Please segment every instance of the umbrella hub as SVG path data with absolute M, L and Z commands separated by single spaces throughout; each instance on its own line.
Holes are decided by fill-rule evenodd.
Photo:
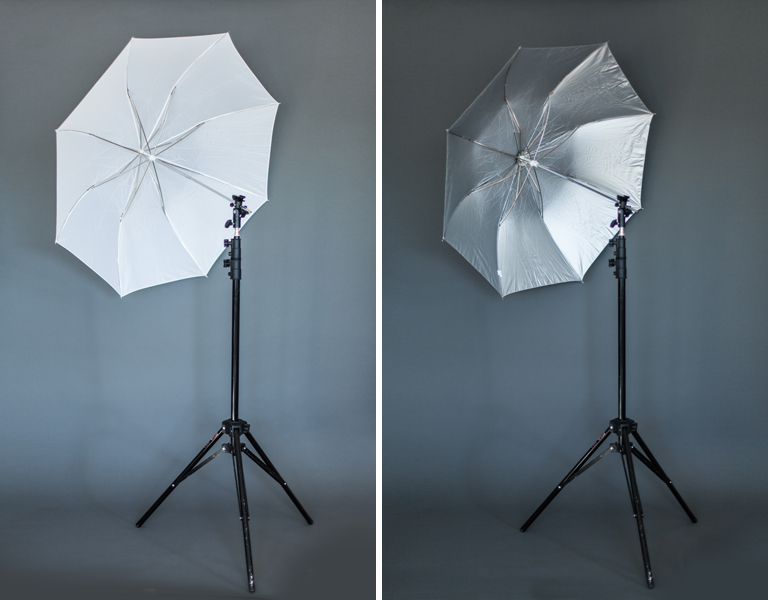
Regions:
M 155 161 L 157 157 L 156 155 L 152 153 L 152 149 L 148 147 L 147 147 L 138 151 L 141 155 L 145 157 L 149 160 L 153 162 Z
M 526 151 L 522 151 L 516 158 L 520 166 L 528 168 L 533 167 L 538 167 L 539 163 Z

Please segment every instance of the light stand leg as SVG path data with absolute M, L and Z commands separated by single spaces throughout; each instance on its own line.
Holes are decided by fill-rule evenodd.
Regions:
M 234 473 L 237 492 L 238 504 L 240 519 L 242 524 L 246 567 L 249 591 L 254 592 L 255 586 L 249 526 L 249 515 L 245 483 L 242 461 L 240 434 L 239 428 L 233 428 L 231 433 L 232 441 L 232 452 Z
M 638 451 L 633 448 L 633 453 L 658 477 L 666 484 L 680 505 L 693 523 L 697 523 L 697 519 L 679 493 L 656 459 L 638 433 L 634 430 L 633 435 L 645 453 L 645 457 L 641 455 Z
M 622 457 L 624 466 L 628 481 L 630 496 L 637 525 L 639 538 L 646 577 L 646 581 L 649 588 L 653 588 L 653 579 L 643 521 L 643 515 L 641 502 L 636 480 L 628 431 L 625 430 L 620 434 L 622 450 Z
M 250 432 L 246 431 L 245 434 L 262 460 L 262 462 L 245 447 L 245 453 L 250 458 L 274 479 L 280 484 L 288 496 L 305 519 L 308 524 L 313 524 L 313 520 L 293 493 L 288 485 L 266 455 Z
M 224 427 L 221 427 L 211 439 L 163 493 L 138 521 L 135 527 L 140 528 L 176 487 L 179 483 L 185 479 L 194 471 L 197 464 L 221 437 L 224 433 Z
M 600 447 L 611 432 L 610 426 L 596 441 L 588 451 L 550 494 L 521 527 L 521 531 L 525 532 L 536 519 L 558 494 L 563 488 L 568 483 L 579 474 L 582 468 Z

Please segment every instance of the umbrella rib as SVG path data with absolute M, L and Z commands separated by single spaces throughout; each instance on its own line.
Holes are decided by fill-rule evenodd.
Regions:
M 569 267 L 573 275 L 578 278 L 578 280 L 583 282 L 583 276 L 579 275 L 574 267 L 571 263 L 566 257 L 563 253 L 559 245 L 555 241 L 549 228 L 545 220 L 542 218 L 541 220 L 550 238 L 553 242 L 554 246 L 566 265 Z
M 172 143 L 174 144 L 192 133 L 198 129 L 203 125 L 221 118 L 240 113 L 264 108 L 268 108 L 272 106 L 279 106 L 278 102 L 275 101 L 271 103 L 258 106 L 250 107 L 215 116 L 204 120 L 194 125 L 188 129 L 167 140 L 158 144 L 156 148 Z M 177 140 L 176 138 L 182 138 Z
M 581 128 L 587 126 L 599 123 L 603 123 L 616 120 L 626 119 L 651 118 L 656 114 L 649 112 L 647 113 L 640 113 L 615 116 L 602 119 L 596 119 L 588 123 L 576 126 L 575 128 L 567 132 L 557 140 L 555 140 L 556 143 L 551 147 L 545 147 L 542 151 L 546 153 L 537 157 L 540 158 L 545 158 L 550 154 L 556 150 Z
M 603 47 L 607 47 L 607 41 L 606 43 L 600 44 L 588 55 L 577 65 L 570 70 L 557 84 L 550 93 L 550 96 L 557 92 L 564 82 L 573 76 L 573 73 L 589 59 L 602 49 Z
M 515 168 L 519 166 L 515 162 L 498 180 L 493 180 L 473 189 L 467 194 L 466 194 L 465 198 L 473 194 L 484 190 L 488 188 L 496 185 L 512 177 L 516 174 Z
M 504 85 L 503 89 L 504 93 L 504 101 L 513 124 L 520 137 L 518 141 L 518 149 L 520 148 L 527 147 L 524 134 L 517 118 L 506 94 L 507 82 L 512 65 L 516 60 L 521 48 L 519 47 L 518 49 L 510 60 L 507 69 L 504 80 Z
M 532 185 L 535 187 L 538 193 L 539 205 L 539 209 L 540 215 L 543 220 L 543 196 L 541 191 L 541 187 L 540 183 L 538 179 L 538 174 L 534 168 L 533 171 L 533 176 L 531 180 Z
M 126 91 L 131 105 L 135 120 L 138 124 L 139 136 L 139 143 L 141 148 L 147 147 L 149 142 L 145 131 L 132 97 L 130 91 L 126 87 Z
M 526 139 L 518 120 L 506 96 L 506 90 L 504 99 L 506 106 L 514 127 L 517 131 L 520 137 L 518 141 L 518 148 L 527 148 L 527 144 Z
M 551 111 L 551 95 L 548 99 L 547 104 L 546 117 L 542 114 L 536 126 L 535 130 L 538 129 L 542 118 L 544 117 L 544 124 L 531 141 L 532 146 L 538 137 L 538 146 L 534 155 L 534 159 L 537 157 L 541 147 L 548 124 Z M 530 147 L 529 145 L 525 150 L 531 155 Z
M 514 159 L 517 159 L 517 156 L 487 145 L 477 141 L 471 138 L 464 136 L 449 129 L 447 132 L 455 136 L 468 141 L 477 145 L 496 152 Z
M 113 142 L 95 134 L 79 130 L 69 129 L 58 129 L 57 132 L 68 132 L 77 133 L 90 136 L 103 141 L 107 143 L 123 149 L 135 154 L 138 152 L 135 149 Z
M 550 147 L 546 147 L 541 151 L 545 154 L 537 154 L 537 159 L 545 158 L 561 146 L 570 139 L 570 137 L 582 126 L 578 126 L 575 128 L 567 132 L 557 140 L 554 140 L 555 143 Z
M 588 60 L 604 47 L 607 48 L 608 44 L 606 43 L 601 44 L 591 53 L 587 56 L 575 67 L 561 79 L 559 83 L 554 88 L 550 94 L 550 96 L 554 95 L 568 79 L 572 77 L 574 72 Z M 625 76 L 623 81 L 628 85 L 634 96 L 638 100 L 645 110 L 644 112 L 636 108 L 629 110 L 637 111 L 627 115 L 621 115 L 621 117 L 634 116 L 641 114 L 646 114 L 650 112 L 641 100 Z M 614 58 L 613 64 L 616 66 L 623 75 L 623 72 Z
M 539 163 L 538 168 L 539 168 L 547 172 L 581 186 L 587 189 L 612 201 L 615 201 L 615 194 L 613 195 L 587 183 L 570 176 L 560 173 Z
M 152 134 L 152 135 L 148 141 L 148 143 L 157 136 L 161 138 L 166 123 L 170 112 L 170 107 L 173 100 L 176 89 L 175 85 L 170 93 L 163 110 L 161 114 L 161 118 L 162 120 L 159 124 L 159 129 L 156 123 L 155 129 Z
M 182 167 L 161 159 L 157 160 L 165 166 L 191 181 L 205 188 L 211 192 L 219 196 L 228 202 L 232 202 L 230 198 L 185 173 L 187 171 L 207 177 L 203 174 L 193 170 Z M 210 178 L 225 184 L 252 194 L 255 194 L 239 186 L 235 186 L 226 182 L 224 182 L 214 178 Z
M 177 239 L 187 253 L 194 262 L 202 274 L 206 273 L 195 256 L 191 253 L 189 249 L 182 239 L 172 222 L 166 210 L 163 194 L 156 168 L 156 164 L 152 163 L 151 166 L 151 172 L 150 174 L 155 184 L 160 201 L 163 214 Z
M 209 190 L 225 199 L 227 202 L 231 202 L 230 198 L 181 171 L 184 171 L 205 177 L 223 184 L 246 192 L 250 194 L 258 196 L 258 193 L 238 185 L 233 184 L 205 174 L 196 170 L 173 163 L 164 159 L 157 158 L 164 165 L 179 173 L 179 174 Z
M 499 228 L 503 222 L 514 208 L 518 200 L 522 193 L 524 187 L 530 176 L 531 169 L 527 167 L 525 179 L 521 183 L 519 177 L 516 183 L 516 192 L 514 200 L 508 208 L 504 210 L 502 215 L 499 221 Z M 537 186 L 537 190 L 540 191 Z
M 199 124 L 188 130 L 185 134 L 174 141 L 170 145 L 167 141 L 157 145 L 154 150 L 155 155 L 158 156 L 174 146 L 188 137 L 198 129 L 204 124 L 204 122 Z M 159 151 L 156 149 L 166 144 L 168 144 Z
M 128 167 L 135 161 L 138 156 L 138 154 L 122 168 L 103 180 L 88 187 L 80 196 L 69 210 L 59 230 L 59 233 L 64 230 L 69 219 L 75 209 L 89 192 L 97 187 L 105 184 L 130 171 L 138 168 L 140 164 L 135 165 L 129 169 Z M 58 241 L 58 233 L 55 240 Z
M 227 33 L 223 34 L 211 44 L 198 56 L 189 65 L 179 77 L 176 81 L 171 90 L 165 104 L 167 108 L 165 114 L 167 119 L 167 115 L 170 110 L 170 105 L 174 95 L 174 93 L 179 83 L 193 66 L 218 43 L 227 36 Z M 154 124 L 152 138 L 157 131 L 163 112 L 158 119 L 158 123 Z M 163 119 L 163 123 L 161 128 L 164 127 L 165 119 Z
M 131 206 L 145 177 L 148 170 L 149 170 L 149 165 L 144 171 L 144 172 L 141 176 L 141 178 L 135 185 L 131 195 L 122 214 L 120 218 L 121 224 L 123 220 Z M 138 178 L 138 172 L 137 174 L 137 180 Z
M 207 48 L 193 61 L 189 65 L 185 70 L 179 77 L 173 87 L 166 102 L 168 106 L 168 111 L 166 112 L 166 116 L 170 111 L 170 104 L 175 91 L 179 84 L 182 80 L 197 62 L 199 62 L 202 57 L 212 50 L 212 48 L 228 36 L 228 33 L 223 34 Z M 279 104 L 273 100 L 273 102 L 269 104 L 262 106 L 268 106 L 274 104 Z M 155 124 L 154 130 L 156 131 L 160 123 Z M 217 118 L 224 115 L 220 115 L 214 118 Z M 164 129 L 164 120 L 162 126 Z M 236 112 L 241 112 L 239 111 L 233 111 Z

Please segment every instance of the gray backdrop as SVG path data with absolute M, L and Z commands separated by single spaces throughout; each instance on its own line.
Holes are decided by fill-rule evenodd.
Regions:
M 55 245 L 55 131 L 132 37 L 173 37 L 228 32 L 241 55 L 280 106 L 276 120 L 270 176 L 269 200 L 243 230 L 241 416 L 317 523 L 309 528 L 276 483 L 252 464 L 246 464 L 258 597 L 303 597 L 309 587 L 320 597 L 372 597 L 374 587 L 375 499 L 375 4 L 371 1 L 20 1 L 0 0 L 0 461 L 0 590 L 26 586 L 24 598 L 50 580 L 78 594 L 88 585 L 111 591 L 198 594 L 245 594 L 246 580 L 231 461 L 223 455 L 183 484 L 139 531 L 132 525 L 229 416 L 231 282 L 218 262 L 208 276 L 139 291 L 121 300 L 109 286 L 66 250 Z
M 768 158 L 766 92 L 768 6 L 759 1 L 713 2 L 674 1 L 412 2 L 385 0 L 383 16 L 383 196 L 384 587 L 386 599 L 510 598 L 695 597 L 706 589 L 721 598 L 747 588 L 767 565 L 766 518 L 761 508 L 768 488 L 767 320 L 765 306 L 768 299 L 765 170 Z M 657 590 L 646 591 L 637 535 L 619 458 L 611 455 L 568 487 L 524 535 L 518 529 L 617 414 L 616 285 L 605 250 L 581 283 L 563 284 L 501 297 L 441 236 L 445 167 L 445 132 L 518 48 L 594 44 L 606 41 L 644 104 L 657 113 L 650 130 L 642 210 L 628 225 L 628 416 L 638 421 L 642 435 L 701 521 L 692 526 L 667 489 L 640 465 L 639 481 Z

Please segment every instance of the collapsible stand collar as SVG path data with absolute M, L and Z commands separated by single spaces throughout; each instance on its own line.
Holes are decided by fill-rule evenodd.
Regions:
M 561 490 L 578 476 L 611 452 L 616 452 L 620 454 L 637 525 L 647 584 L 650 589 L 654 585 L 643 521 L 643 512 L 634 469 L 633 456 L 637 459 L 666 484 L 676 499 L 693 523 L 698 521 L 637 431 L 637 423 L 626 417 L 626 280 L 627 276 L 625 222 L 627 217 L 634 211 L 628 206 L 629 197 L 618 195 L 616 204 L 617 210 L 617 219 L 611 223 L 611 227 L 618 227 L 618 233 L 609 243 L 610 247 L 615 247 L 614 258 L 609 260 L 609 267 L 615 267 L 614 275 L 618 281 L 618 417 L 610 421 L 609 426 L 580 460 L 522 526 L 521 531 L 525 532 Z M 592 458 L 610 434 L 617 434 L 618 441 L 609 445 L 608 449 L 593 459 Z M 638 450 L 631 441 L 630 435 L 636 440 L 642 451 Z
M 239 232 L 242 218 L 250 212 L 243 203 L 244 196 L 232 196 L 233 218 L 225 223 L 226 229 L 234 225 L 234 235 L 232 239 L 224 240 L 224 246 L 230 249 L 229 258 L 224 260 L 224 267 L 229 269 L 229 275 L 232 280 L 232 343 L 231 366 L 231 417 L 223 421 L 220 428 L 195 457 L 165 491 L 138 521 L 135 526 L 140 528 L 176 487 L 181 482 L 223 453 L 232 454 L 234 472 L 240 517 L 242 523 L 247 575 L 249 591 L 254 593 L 255 585 L 249 527 L 249 515 L 244 476 L 242 455 L 247 456 L 279 484 L 284 490 L 309 525 L 313 521 L 250 432 L 250 425 L 239 417 L 239 350 L 241 261 L 242 261 Z M 204 460 L 205 456 L 224 434 L 230 436 L 230 442 L 222 445 L 220 449 Z M 242 440 L 243 435 L 256 451 L 251 451 Z

